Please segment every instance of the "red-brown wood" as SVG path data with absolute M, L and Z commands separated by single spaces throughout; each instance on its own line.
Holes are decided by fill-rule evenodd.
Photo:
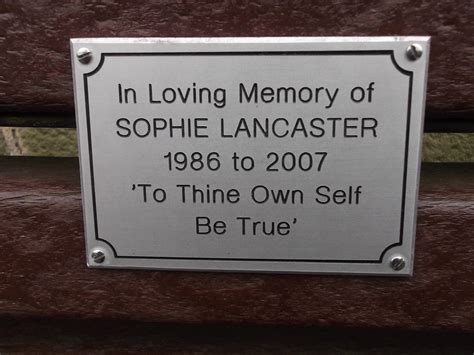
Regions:
M 451 330 L 474 332 L 474 240 L 472 233 L 474 218 L 474 164 L 432 164 L 423 166 L 416 247 L 415 274 L 413 278 L 395 278 L 340 276 L 172 272 L 126 270 L 96 270 L 86 268 L 78 164 L 77 159 L 4 157 L 0 161 L 0 316 L 106 318 L 187 323 L 240 323 L 332 326 Z
M 239 326 L 217 325 L 208 326 L 196 325 L 161 324 L 142 322 L 99 320 L 61 320 L 8 318 L 0 320 L 0 352 L 8 354 L 13 353 L 29 353 L 40 354 L 44 353 L 113 354 L 136 353 L 169 354 L 310 354 L 362 354 L 366 355 L 401 354 L 431 355 L 436 354 L 471 354 L 474 347 L 474 338 L 470 334 L 442 332 L 411 332 L 389 329 L 384 330 L 335 328 L 325 329 L 310 327 Z
M 435 119 L 471 119 L 474 111 L 472 71 L 472 60 L 474 52 L 474 28 L 471 23 L 474 14 L 472 2 L 447 0 L 441 1 L 357 1 L 345 0 L 315 1 L 251 1 L 247 0 L 183 1 L 122 1 L 114 0 L 103 2 L 76 1 L 66 4 L 62 1 L 34 0 L 4 1 L 0 3 L 0 114 L 7 118 L 9 114 L 53 113 L 66 115 L 67 125 L 73 125 L 73 99 L 69 45 L 69 39 L 73 37 L 222 36 L 370 36 L 393 35 L 432 35 L 432 44 L 427 103 L 427 117 Z M 35 126 L 42 116 L 28 116 Z

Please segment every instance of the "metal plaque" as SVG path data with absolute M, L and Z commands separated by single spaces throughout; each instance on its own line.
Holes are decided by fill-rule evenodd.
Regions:
M 171 38 L 71 39 L 88 266 L 95 267 L 231 271 L 397 275 L 412 275 L 420 159 L 430 37 L 401 37 L 335 38 L 290 37 L 286 38 Z

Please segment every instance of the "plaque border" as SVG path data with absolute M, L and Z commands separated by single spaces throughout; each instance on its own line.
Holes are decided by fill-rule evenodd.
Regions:
M 406 186 L 409 143 L 412 99 L 413 91 L 413 72 L 402 68 L 396 61 L 393 48 L 390 50 L 326 50 L 320 51 L 316 50 L 290 51 L 223 51 L 198 52 L 194 51 L 182 52 L 109 52 L 101 53 L 100 61 L 98 65 L 93 71 L 83 74 L 85 106 L 87 129 L 89 161 L 90 169 L 93 214 L 94 218 L 94 236 L 95 240 L 100 241 L 108 245 L 117 259 L 145 259 L 192 260 L 225 261 L 246 261 L 269 262 L 289 262 L 294 263 L 298 262 L 311 263 L 342 263 L 365 264 L 381 264 L 386 253 L 392 248 L 403 245 L 403 236 L 405 220 Z M 90 121 L 88 78 L 100 71 L 104 64 L 106 57 L 129 56 L 256 56 L 308 55 L 389 55 L 394 66 L 400 73 L 409 77 L 409 81 L 407 111 L 403 172 L 402 195 L 400 221 L 400 232 L 398 241 L 387 246 L 381 253 L 378 259 L 372 260 L 307 259 L 249 258 L 228 258 L 194 257 L 133 256 L 119 255 L 111 242 L 99 237 L 97 215 L 94 175 L 92 144 Z

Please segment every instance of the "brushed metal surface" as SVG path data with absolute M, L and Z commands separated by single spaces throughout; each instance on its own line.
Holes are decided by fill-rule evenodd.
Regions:
M 80 144 L 81 171 L 88 263 L 92 267 L 146 268 L 195 270 L 341 273 L 408 276 L 412 274 L 421 141 L 429 49 L 429 37 L 316 38 L 212 38 L 72 39 L 71 46 L 74 75 L 77 125 Z M 414 43 L 423 49 L 421 57 L 414 61 L 406 55 L 407 48 Z M 83 47 L 91 52 L 89 62 L 80 62 L 75 53 Z M 92 250 L 101 250 L 105 257 L 101 264 L 90 259 Z M 405 265 L 399 271 L 390 266 L 390 260 L 401 257 Z

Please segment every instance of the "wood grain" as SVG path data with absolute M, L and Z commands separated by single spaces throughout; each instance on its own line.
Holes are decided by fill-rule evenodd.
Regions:
M 160 324 L 145 322 L 98 320 L 83 320 L 7 318 L 0 320 L 0 352 L 7 354 L 16 353 L 28 353 L 41 354 L 45 353 L 110 354 L 131 354 L 142 353 L 165 354 L 320 354 L 374 355 L 385 354 L 411 354 L 422 355 L 445 354 L 471 354 L 474 347 L 474 339 L 470 334 L 443 332 L 410 332 L 391 329 L 378 330 L 370 329 L 350 329 L 344 328 L 324 329 L 313 327 L 266 326 L 192 325 Z
M 427 118 L 461 121 L 472 118 L 474 111 L 472 69 L 474 50 L 474 27 L 471 22 L 474 15 L 474 4 L 470 1 L 455 1 L 451 0 L 415 2 L 410 0 L 392 1 L 359 1 L 341 0 L 319 1 L 285 0 L 273 1 L 230 0 L 196 1 L 144 1 L 140 2 L 111 0 L 106 2 L 75 1 L 67 4 L 56 0 L 25 0 L 21 1 L 5 1 L 0 3 L 0 77 L 0 112 L 5 116 L 23 114 L 32 119 L 32 125 L 42 125 L 36 121 L 42 118 L 36 114 L 63 114 L 66 120 L 73 118 L 73 96 L 68 38 L 77 37 L 224 36 L 341 36 L 422 35 L 432 35 L 432 44 L 427 103 Z
M 471 234 L 474 223 L 474 164 L 432 164 L 423 166 L 416 249 L 415 277 L 406 279 L 371 277 L 178 272 L 118 270 L 95 270 L 86 268 L 78 164 L 76 159 L 9 157 L 1 157 L 0 165 L 0 316 L 103 318 L 185 323 L 270 324 L 390 328 L 461 331 L 474 333 L 474 239 Z

